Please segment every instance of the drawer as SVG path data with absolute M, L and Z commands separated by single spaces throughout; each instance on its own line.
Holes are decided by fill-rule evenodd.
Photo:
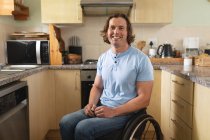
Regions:
M 174 94 L 172 94 L 171 97 L 171 111 L 174 113 L 184 121 L 188 126 L 192 128 L 192 114 L 193 109 L 192 105 L 186 102 L 182 99 Z
M 187 102 L 191 104 L 193 104 L 193 82 L 189 80 L 187 80 L 183 78 L 179 77 L 175 75 L 172 75 L 171 78 L 171 90 L 172 94 L 175 94 L 186 101 Z
M 192 129 L 188 127 L 188 126 L 184 124 L 182 120 L 172 112 L 171 111 L 170 124 L 170 136 L 169 136 L 171 140 L 192 140 Z

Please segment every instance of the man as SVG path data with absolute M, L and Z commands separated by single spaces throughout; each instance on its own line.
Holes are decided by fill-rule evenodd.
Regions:
M 135 48 L 130 45 L 134 41 L 134 37 L 132 34 L 132 29 L 131 24 L 127 17 L 123 14 L 114 14 L 108 18 L 103 30 L 101 31 L 103 38 L 105 42 L 111 45 L 111 48 L 100 56 L 97 65 L 97 72 L 93 86 L 90 93 L 89 102 L 84 109 L 80 110 L 76 112 L 65 115 L 62 119 L 60 123 L 61 136 L 63 140 L 93 140 L 99 137 L 107 134 L 115 130 L 123 128 L 126 123 L 133 113 L 148 106 L 150 99 L 152 90 L 153 82 L 153 69 L 151 63 L 146 55 L 141 52 Z

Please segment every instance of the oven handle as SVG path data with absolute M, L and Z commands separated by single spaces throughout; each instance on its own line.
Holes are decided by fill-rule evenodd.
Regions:
M 26 107 L 27 106 L 27 102 L 26 99 L 21 102 L 16 106 L 7 112 L 1 115 L 0 118 L 0 124 L 15 114 L 19 111 Z

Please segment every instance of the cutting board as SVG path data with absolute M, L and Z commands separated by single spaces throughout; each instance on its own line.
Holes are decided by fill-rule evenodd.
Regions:
M 161 64 L 164 65 L 170 65 L 183 64 L 183 60 L 185 59 L 182 58 L 150 58 L 150 59 L 152 63 L 152 64 L 156 64 L 161 65 Z
M 50 64 L 53 65 L 62 65 L 62 55 L 59 49 L 60 49 L 60 45 L 56 35 L 57 32 L 60 31 L 57 27 L 52 24 L 49 24 L 49 30 L 50 46 Z

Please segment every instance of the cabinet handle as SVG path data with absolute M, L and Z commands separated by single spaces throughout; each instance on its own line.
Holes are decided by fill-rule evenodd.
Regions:
M 79 75 L 78 71 L 77 73 L 76 71 L 75 81 L 76 85 L 75 83 L 75 90 L 78 90 L 78 85 L 77 84 L 79 80 L 78 81 Z
M 178 81 L 174 80 L 171 81 L 174 82 L 174 83 L 179 85 L 184 86 L 184 83 L 179 83 Z
M 174 119 L 171 119 L 171 120 L 174 124 L 182 129 L 184 128 Z
M 172 99 L 172 103 L 173 102 L 179 106 L 180 108 L 184 108 L 185 107 L 176 100 Z

